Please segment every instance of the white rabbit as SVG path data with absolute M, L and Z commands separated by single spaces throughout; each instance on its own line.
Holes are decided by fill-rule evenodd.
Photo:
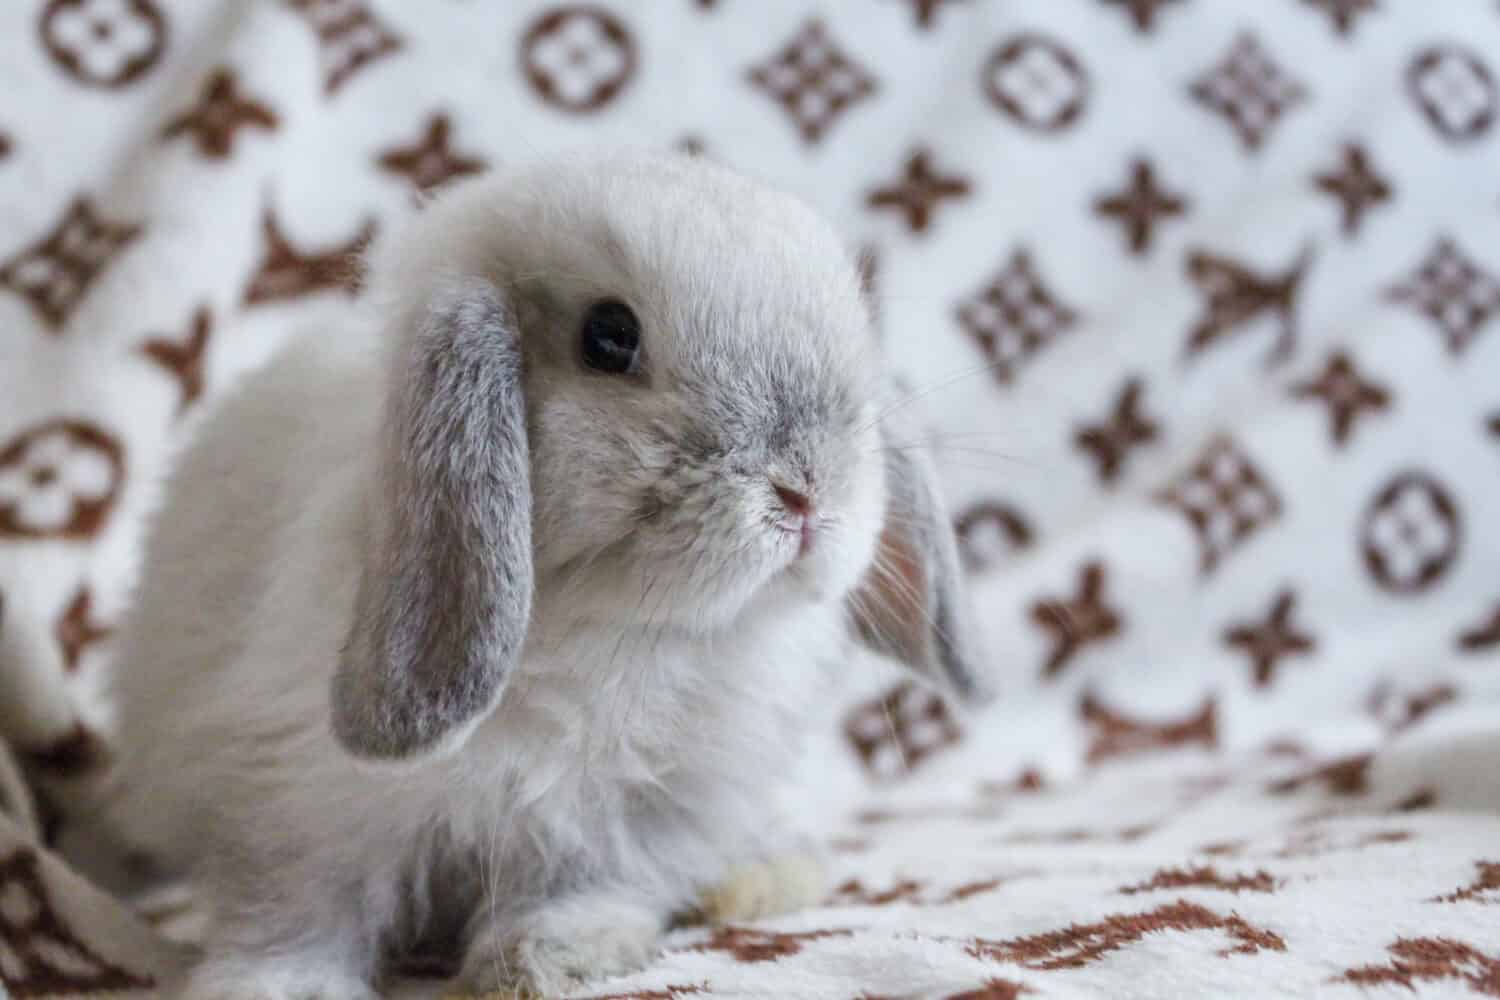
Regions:
M 768 785 L 791 765 L 826 664 L 842 660 L 851 634 L 972 698 L 985 692 L 974 671 L 953 538 L 919 441 L 899 432 L 855 268 L 833 232 L 800 203 L 719 167 L 681 157 L 635 154 L 544 163 L 469 181 L 438 198 L 372 256 L 367 308 L 354 325 L 302 341 L 220 407 L 182 461 L 150 537 L 141 588 L 117 661 L 122 774 L 109 817 L 126 838 L 193 863 L 216 907 L 210 942 L 179 995 L 197 1000 L 338 1000 L 375 996 L 385 955 L 448 935 L 464 949 L 462 984 L 474 990 L 517 987 L 550 993 L 647 963 L 667 919 L 740 864 L 771 860 L 791 845 L 766 807 Z

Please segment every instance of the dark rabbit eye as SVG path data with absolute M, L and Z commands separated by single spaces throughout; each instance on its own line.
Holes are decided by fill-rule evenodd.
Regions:
M 609 374 L 626 374 L 635 372 L 639 366 L 640 327 L 639 320 L 629 306 L 617 300 L 610 299 L 598 302 L 591 306 L 585 315 L 582 326 L 582 357 L 586 366 L 596 371 Z

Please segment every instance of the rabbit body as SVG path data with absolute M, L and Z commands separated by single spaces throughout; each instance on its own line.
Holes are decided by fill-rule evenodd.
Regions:
M 775 783 L 791 773 L 808 716 L 848 640 L 846 601 L 874 560 L 894 489 L 878 418 L 881 388 L 855 272 L 830 232 L 801 206 L 723 170 L 662 157 L 638 157 L 605 168 L 567 163 L 471 183 L 438 200 L 373 257 L 367 312 L 348 329 L 304 338 L 222 403 L 181 460 L 150 535 L 139 598 L 125 629 L 117 674 L 122 772 L 107 818 L 125 839 L 193 866 L 216 907 L 211 940 L 180 995 L 191 1000 L 282 1000 L 373 996 L 383 954 L 453 937 L 466 949 L 463 980 L 476 990 L 515 985 L 551 994 L 589 976 L 626 971 L 647 961 L 666 919 L 738 864 L 769 858 L 792 843 L 772 804 Z M 579 369 L 575 331 L 599 297 L 619 297 L 639 315 L 649 374 L 611 377 Z M 809 552 L 787 531 L 767 476 L 794 479 L 828 511 Z

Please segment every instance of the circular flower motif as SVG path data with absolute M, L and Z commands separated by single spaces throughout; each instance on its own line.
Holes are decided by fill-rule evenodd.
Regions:
M 98 534 L 117 500 L 124 477 L 123 448 L 117 440 L 98 427 L 78 421 L 57 420 L 29 428 L 0 450 L 0 537 L 37 538 L 87 538 Z
M 89 86 L 113 89 L 128 85 L 149 71 L 160 59 L 166 46 L 167 24 L 165 17 L 153 0 L 49 0 L 42 13 L 39 25 L 42 44 L 54 61 L 77 82 Z
M 1072 51 L 1052 39 L 1034 34 L 1022 34 L 1003 44 L 993 52 L 984 69 L 983 78 L 985 92 L 993 104 L 1025 128 L 1046 133 L 1066 131 L 1081 117 L 1087 105 L 1090 92 L 1090 79 L 1082 64 Z
M 1471 50 L 1455 45 L 1446 45 L 1423 50 L 1408 68 L 1407 87 L 1413 100 L 1437 132 L 1450 142 L 1461 143 L 1478 139 L 1490 130 L 1500 110 L 1500 98 L 1493 75 L 1483 60 Z
M 1448 492 L 1436 481 L 1421 473 L 1406 473 L 1392 480 L 1375 498 L 1366 513 L 1361 534 L 1361 548 L 1367 568 L 1376 582 L 1384 589 L 1399 593 L 1415 593 L 1428 589 L 1450 569 L 1457 556 L 1461 539 L 1461 524 L 1457 508 Z
M 635 44 L 625 27 L 610 11 L 582 5 L 553 8 L 534 21 L 521 40 L 521 60 L 526 77 L 537 94 L 547 102 L 570 112 L 593 112 L 611 102 L 632 78 L 636 67 Z

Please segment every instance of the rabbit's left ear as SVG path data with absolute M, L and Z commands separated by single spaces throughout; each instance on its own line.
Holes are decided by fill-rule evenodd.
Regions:
M 531 496 L 521 347 L 513 310 L 498 290 L 484 282 L 442 290 L 398 350 L 387 398 L 383 439 L 375 457 L 367 543 L 351 624 L 332 687 L 332 723 L 336 739 L 353 755 L 374 760 L 418 759 L 453 751 L 497 704 L 521 652 L 527 632 L 534 580 L 531 541 Z
M 887 501 L 884 522 L 873 564 L 847 601 L 856 634 L 869 649 L 897 660 L 933 680 L 966 703 L 978 704 L 989 700 L 993 693 L 981 667 L 952 524 L 940 495 L 932 462 L 922 444 L 892 435 L 883 427 Z

